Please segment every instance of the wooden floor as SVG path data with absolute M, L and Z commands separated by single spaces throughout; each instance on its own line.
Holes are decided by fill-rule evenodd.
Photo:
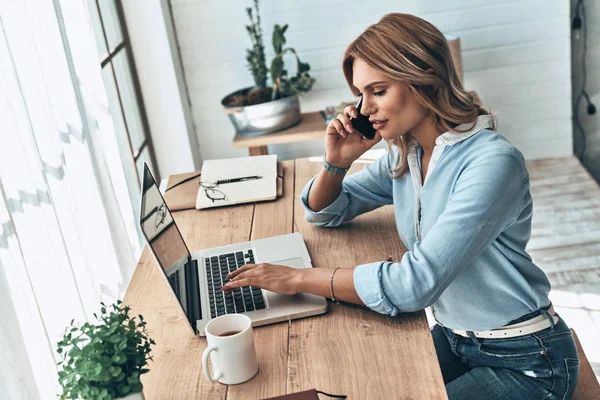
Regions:
M 600 187 L 575 156 L 532 161 L 527 164 L 530 176 L 531 190 L 534 203 L 532 235 L 527 249 L 536 264 L 545 271 L 552 285 L 551 298 L 556 310 L 577 333 L 587 356 L 596 375 L 600 379 Z

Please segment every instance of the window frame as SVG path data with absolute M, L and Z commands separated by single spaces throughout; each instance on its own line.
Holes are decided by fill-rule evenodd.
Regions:
M 121 115 L 127 136 L 127 142 L 133 165 L 136 171 L 136 176 L 139 188 L 141 187 L 140 176 L 140 172 L 137 165 L 138 160 L 146 149 L 153 167 L 152 169 L 157 180 L 160 181 L 160 176 L 150 132 L 149 124 L 146 113 L 134 58 L 132 52 L 130 40 L 127 29 L 121 0 L 111 0 L 115 6 L 117 13 L 117 21 L 121 30 L 122 36 L 122 40 L 111 50 L 106 30 L 104 17 L 100 5 L 99 0 L 89 0 L 89 4 L 96 7 L 102 32 L 101 33 L 107 53 L 105 57 L 101 59 L 100 64 L 102 71 L 106 66 L 111 69 L 110 73 L 113 78 L 120 108 Z M 133 146 L 133 142 L 129 124 L 126 116 L 122 93 L 113 62 L 116 56 L 125 51 L 126 55 L 136 101 L 143 130 L 144 138 L 137 150 Z

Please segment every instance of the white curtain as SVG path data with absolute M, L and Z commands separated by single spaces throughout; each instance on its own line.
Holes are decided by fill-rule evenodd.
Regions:
M 61 391 L 58 384 L 56 343 L 73 317 L 82 323 L 93 318 L 101 300 L 112 301 L 122 297 L 140 252 L 140 243 L 118 149 L 86 4 L 83 0 L 0 0 L 0 399 L 54 399 Z

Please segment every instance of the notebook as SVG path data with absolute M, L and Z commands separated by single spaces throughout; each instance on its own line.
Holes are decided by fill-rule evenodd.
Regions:
M 277 199 L 277 155 L 265 155 L 226 159 L 206 160 L 202 166 L 201 184 L 197 194 L 196 203 L 196 209 L 225 206 L 235 204 Z M 235 180 L 239 178 L 255 177 L 259 176 L 260 178 L 241 181 L 224 183 L 218 181 Z
M 201 177 L 200 171 L 194 171 L 194 172 L 170 175 L 163 195 L 167 205 L 171 211 L 176 211 L 188 209 L 195 209 L 195 205 Z
M 334 395 L 330 394 L 314 389 L 304 391 L 290 394 L 268 398 L 263 400 L 317 400 L 333 398 L 341 399 L 345 399 L 348 397 L 345 395 Z

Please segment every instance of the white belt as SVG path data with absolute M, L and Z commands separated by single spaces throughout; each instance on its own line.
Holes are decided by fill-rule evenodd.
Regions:
M 537 332 L 552 326 L 550 321 L 542 312 L 542 314 L 529 320 L 522 322 L 502 327 L 497 329 L 485 331 L 473 332 L 474 336 L 480 338 L 508 338 L 521 336 Z M 546 311 L 552 318 L 555 325 L 558 321 L 558 317 L 556 317 L 552 306 Z M 452 329 L 452 332 L 463 337 L 469 337 L 466 330 L 458 330 Z

